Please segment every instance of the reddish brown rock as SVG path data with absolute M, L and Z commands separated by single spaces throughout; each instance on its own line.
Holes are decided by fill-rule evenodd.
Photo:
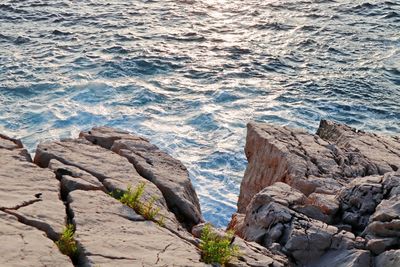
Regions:
M 238 205 L 238 211 L 242 214 L 253 196 L 265 187 L 277 182 L 284 182 L 298 189 L 306 195 L 314 193 L 334 194 L 355 177 L 362 177 L 377 174 L 383 174 L 390 171 L 395 171 L 399 168 L 400 156 L 400 140 L 396 137 L 384 137 L 357 131 L 349 127 L 326 121 L 322 121 L 318 130 L 318 135 L 313 135 L 303 131 L 290 128 L 259 123 L 249 123 L 245 152 L 249 162 L 242 182 Z

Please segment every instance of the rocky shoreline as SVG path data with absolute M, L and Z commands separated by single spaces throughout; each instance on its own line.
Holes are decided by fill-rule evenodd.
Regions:
M 204 222 L 196 193 L 184 165 L 143 138 L 124 131 L 106 127 L 96 127 L 80 134 L 78 138 L 39 143 L 33 161 L 19 140 L 0 135 L 0 177 L 2 181 L 0 192 L 0 244 L 2 248 L 0 266 L 208 266 L 200 259 L 199 238 Z M 238 235 L 231 242 L 240 248 L 240 255 L 231 260 L 229 266 L 400 266 L 400 141 L 398 137 L 386 137 L 360 131 L 328 121 L 322 121 L 315 135 L 300 130 L 260 123 L 249 123 L 245 152 L 249 163 L 242 181 L 237 213 L 233 215 L 229 227 Z M 112 196 L 112 192 L 122 192 L 144 183 L 143 200 L 154 204 L 162 220 L 162 224 L 148 219 Z M 77 259 L 71 259 L 59 251 L 55 243 L 59 240 L 63 229 L 68 224 L 73 224 L 79 253 Z

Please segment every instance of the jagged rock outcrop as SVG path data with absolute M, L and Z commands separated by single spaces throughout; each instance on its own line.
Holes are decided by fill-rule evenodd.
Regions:
M 233 215 L 229 227 L 246 240 L 255 241 L 267 248 L 285 253 L 296 266 L 384 266 L 397 259 L 396 249 L 400 248 L 400 172 L 396 172 L 400 164 L 400 140 L 396 137 L 384 137 L 359 131 L 346 126 L 322 120 L 316 136 L 300 130 L 258 123 L 249 123 L 247 141 L 245 152 L 249 162 L 242 183 L 238 206 L 238 213 Z
M 300 130 L 260 123 L 249 123 L 245 152 L 249 163 L 242 181 L 238 205 L 238 212 L 243 213 L 254 195 L 266 187 L 276 182 L 283 182 L 291 185 L 307 195 L 314 193 L 334 194 L 355 177 L 362 177 L 377 174 L 381 175 L 390 171 L 397 171 L 400 166 L 400 140 L 396 137 L 384 137 L 358 131 L 349 127 L 322 120 L 316 136 Z
M 155 184 L 162 193 L 167 202 L 168 207 L 177 217 L 180 221 L 184 221 L 190 228 L 203 220 L 201 214 L 199 201 L 197 195 L 189 178 L 188 172 L 183 164 L 166 153 L 160 150 L 156 146 L 151 144 L 144 138 L 132 135 L 127 132 L 107 127 L 95 127 L 89 131 L 80 133 L 80 136 L 85 138 L 94 144 L 99 145 L 107 149 L 110 149 L 116 153 L 128 159 L 134 166 L 140 175 Z

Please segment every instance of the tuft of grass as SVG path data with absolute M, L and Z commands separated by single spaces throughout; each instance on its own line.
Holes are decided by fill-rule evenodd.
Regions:
M 159 224 L 160 226 L 164 226 L 164 222 L 165 218 L 163 215 L 159 215 L 160 209 L 153 206 L 155 202 L 158 198 L 154 196 L 149 200 L 143 203 L 141 199 L 144 192 L 146 184 L 144 182 L 140 182 L 134 189 L 129 185 L 124 193 L 119 192 L 115 192 L 111 193 L 112 196 L 117 198 L 122 203 L 130 207 L 135 210 L 138 214 L 142 215 L 146 220 L 151 220 Z M 155 217 L 161 217 L 158 219 Z
M 202 252 L 202 259 L 205 263 L 210 264 L 219 264 L 223 267 L 227 263 L 234 257 L 239 256 L 239 248 L 237 245 L 233 245 L 232 242 L 234 239 L 234 235 L 233 231 L 229 231 L 223 236 L 218 235 L 217 233 L 212 230 L 212 226 L 210 224 L 206 224 L 203 229 L 200 240 L 200 248 Z
M 76 259 L 78 255 L 78 247 L 76 242 L 74 239 L 74 232 L 75 230 L 73 225 L 72 224 L 68 224 L 63 230 L 59 240 L 55 242 L 59 249 L 61 253 L 67 255 L 72 259 Z

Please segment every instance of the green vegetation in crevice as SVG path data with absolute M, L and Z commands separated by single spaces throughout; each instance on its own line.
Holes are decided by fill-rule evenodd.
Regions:
M 146 220 L 150 220 L 155 222 L 159 224 L 160 226 L 164 226 L 164 221 L 165 219 L 163 215 L 159 214 L 160 208 L 153 207 L 156 200 L 157 202 L 157 197 L 153 196 L 150 200 L 143 202 L 141 199 L 144 192 L 146 184 L 143 181 L 136 186 L 133 190 L 130 184 L 125 192 L 121 192 L 120 190 L 116 190 L 110 193 L 110 195 L 117 199 L 122 203 L 126 205 L 135 210 L 139 214 L 143 216 Z
M 232 231 L 228 231 L 225 235 L 222 236 L 213 231 L 211 224 L 206 224 L 202 230 L 200 241 L 200 247 L 202 254 L 202 259 L 205 263 L 210 264 L 218 264 L 223 266 L 227 263 L 234 257 L 238 257 L 240 254 L 238 245 L 232 245 L 234 238 L 234 234 Z
M 64 228 L 60 237 L 58 241 L 55 242 L 59 249 L 61 253 L 62 253 L 70 257 L 73 262 L 77 262 L 79 253 L 77 243 L 74 238 L 74 235 L 75 229 L 73 224 L 67 224 L 65 228 Z

